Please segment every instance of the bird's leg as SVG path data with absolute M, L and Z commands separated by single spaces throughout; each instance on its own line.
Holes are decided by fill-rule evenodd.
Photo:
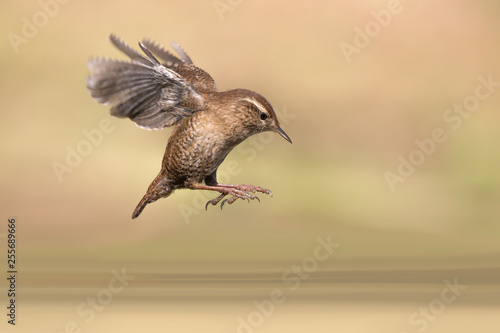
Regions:
M 222 194 L 215 199 L 209 200 L 206 204 L 205 208 L 206 210 L 209 204 L 216 205 L 227 195 L 231 193 L 232 197 L 226 199 L 221 203 L 221 209 L 225 203 L 231 204 L 239 198 L 248 200 L 251 199 L 253 200 L 256 199 L 260 202 L 259 198 L 250 194 L 249 192 L 254 193 L 259 192 L 272 195 L 272 191 L 257 186 L 247 185 L 243 185 L 221 184 L 217 182 L 217 175 L 216 177 L 217 170 L 216 170 L 204 179 L 205 185 L 214 188 L 218 188 L 220 189 L 212 189 L 218 191 Z M 198 187 L 202 184 L 191 184 L 194 186 Z M 221 191 L 220 188 L 224 188 L 227 190 Z
M 271 197 L 273 196 L 272 192 L 268 189 L 263 188 L 258 186 L 248 185 L 242 185 L 224 184 L 220 184 L 219 182 L 218 186 L 227 188 L 240 190 L 245 192 L 247 193 L 249 192 L 254 193 L 259 192 L 271 195 Z M 238 199 L 236 197 L 232 197 L 227 199 L 226 199 L 222 202 L 221 207 L 222 208 L 225 203 L 231 204 Z M 219 197 L 213 200 L 217 200 L 215 201 L 214 205 L 218 203 L 222 198 L 223 197 Z M 255 198 L 260 202 L 260 198 L 256 197 Z
M 225 203 L 231 204 L 238 199 L 252 200 L 256 199 L 260 201 L 257 197 L 249 193 L 244 190 L 234 187 L 223 186 L 219 186 L 219 184 L 215 185 L 204 185 L 199 183 L 197 184 L 188 184 L 186 187 L 190 189 L 201 190 L 205 190 L 216 191 L 222 194 L 218 197 L 207 202 L 205 206 L 206 210 L 209 204 L 216 205 L 227 195 L 231 195 L 231 197 L 223 201 L 221 205 L 221 210 Z
M 229 188 L 237 189 L 242 191 L 254 193 L 259 192 L 271 195 L 271 197 L 273 196 L 272 192 L 268 189 L 263 188 L 258 186 L 248 185 L 240 185 L 224 184 L 220 184 L 219 182 L 218 186 Z
M 218 184 L 216 175 L 217 171 L 216 169 L 215 171 L 204 179 L 205 184 L 209 186 L 217 186 Z M 223 193 L 221 195 L 214 199 L 207 201 L 206 205 L 205 206 L 205 210 L 207 210 L 208 205 L 211 204 L 214 206 L 218 204 L 227 194 Z

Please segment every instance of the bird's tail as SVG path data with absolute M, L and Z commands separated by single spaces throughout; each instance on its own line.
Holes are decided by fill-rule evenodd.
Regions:
M 135 209 L 132 215 L 132 219 L 137 218 L 141 213 L 147 204 L 151 203 L 161 198 L 167 197 L 173 193 L 173 189 L 172 189 L 165 185 L 165 179 L 163 175 L 158 175 L 156 179 L 152 182 L 143 198 L 141 200 Z

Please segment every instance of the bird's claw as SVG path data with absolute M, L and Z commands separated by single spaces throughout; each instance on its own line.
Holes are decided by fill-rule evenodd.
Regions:
M 230 205 L 238 199 L 244 199 L 249 202 L 256 199 L 260 204 L 260 199 L 256 196 L 249 193 L 254 193 L 259 192 L 271 195 L 272 198 L 272 193 L 270 190 L 262 188 L 257 186 L 247 185 L 219 185 L 224 187 L 224 192 L 216 198 L 208 201 L 205 206 L 206 211 L 210 204 L 216 206 L 227 194 L 232 196 L 222 201 L 220 208 L 222 209 L 226 203 Z
M 221 210 L 222 210 L 225 203 L 229 204 L 230 205 L 238 199 L 246 199 L 249 203 L 251 198 L 251 200 L 258 199 L 256 200 L 260 202 L 260 199 L 256 196 L 251 195 L 247 194 L 249 196 L 241 196 L 243 197 L 237 196 L 233 196 L 222 201 L 221 206 Z
M 222 194 L 217 197 L 217 198 L 207 201 L 206 205 L 205 206 L 205 210 L 207 210 L 209 204 L 212 204 L 214 206 L 218 204 L 222 198 L 226 196 L 228 194 L 223 193 Z

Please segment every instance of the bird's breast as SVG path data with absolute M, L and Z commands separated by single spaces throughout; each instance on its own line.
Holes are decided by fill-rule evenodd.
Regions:
M 234 146 L 229 143 L 227 136 L 220 124 L 203 115 L 195 116 L 196 114 L 191 117 L 183 120 L 174 131 L 171 136 L 167 145 L 164 158 L 163 165 L 170 177 L 178 179 L 179 183 L 188 180 L 193 180 L 199 182 L 215 171 Z

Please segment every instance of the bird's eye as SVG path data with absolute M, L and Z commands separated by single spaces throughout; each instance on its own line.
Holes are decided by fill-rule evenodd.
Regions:
M 260 119 L 262 120 L 266 120 L 268 116 L 267 115 L 266 113 L 262 112 L 260 114 Z

